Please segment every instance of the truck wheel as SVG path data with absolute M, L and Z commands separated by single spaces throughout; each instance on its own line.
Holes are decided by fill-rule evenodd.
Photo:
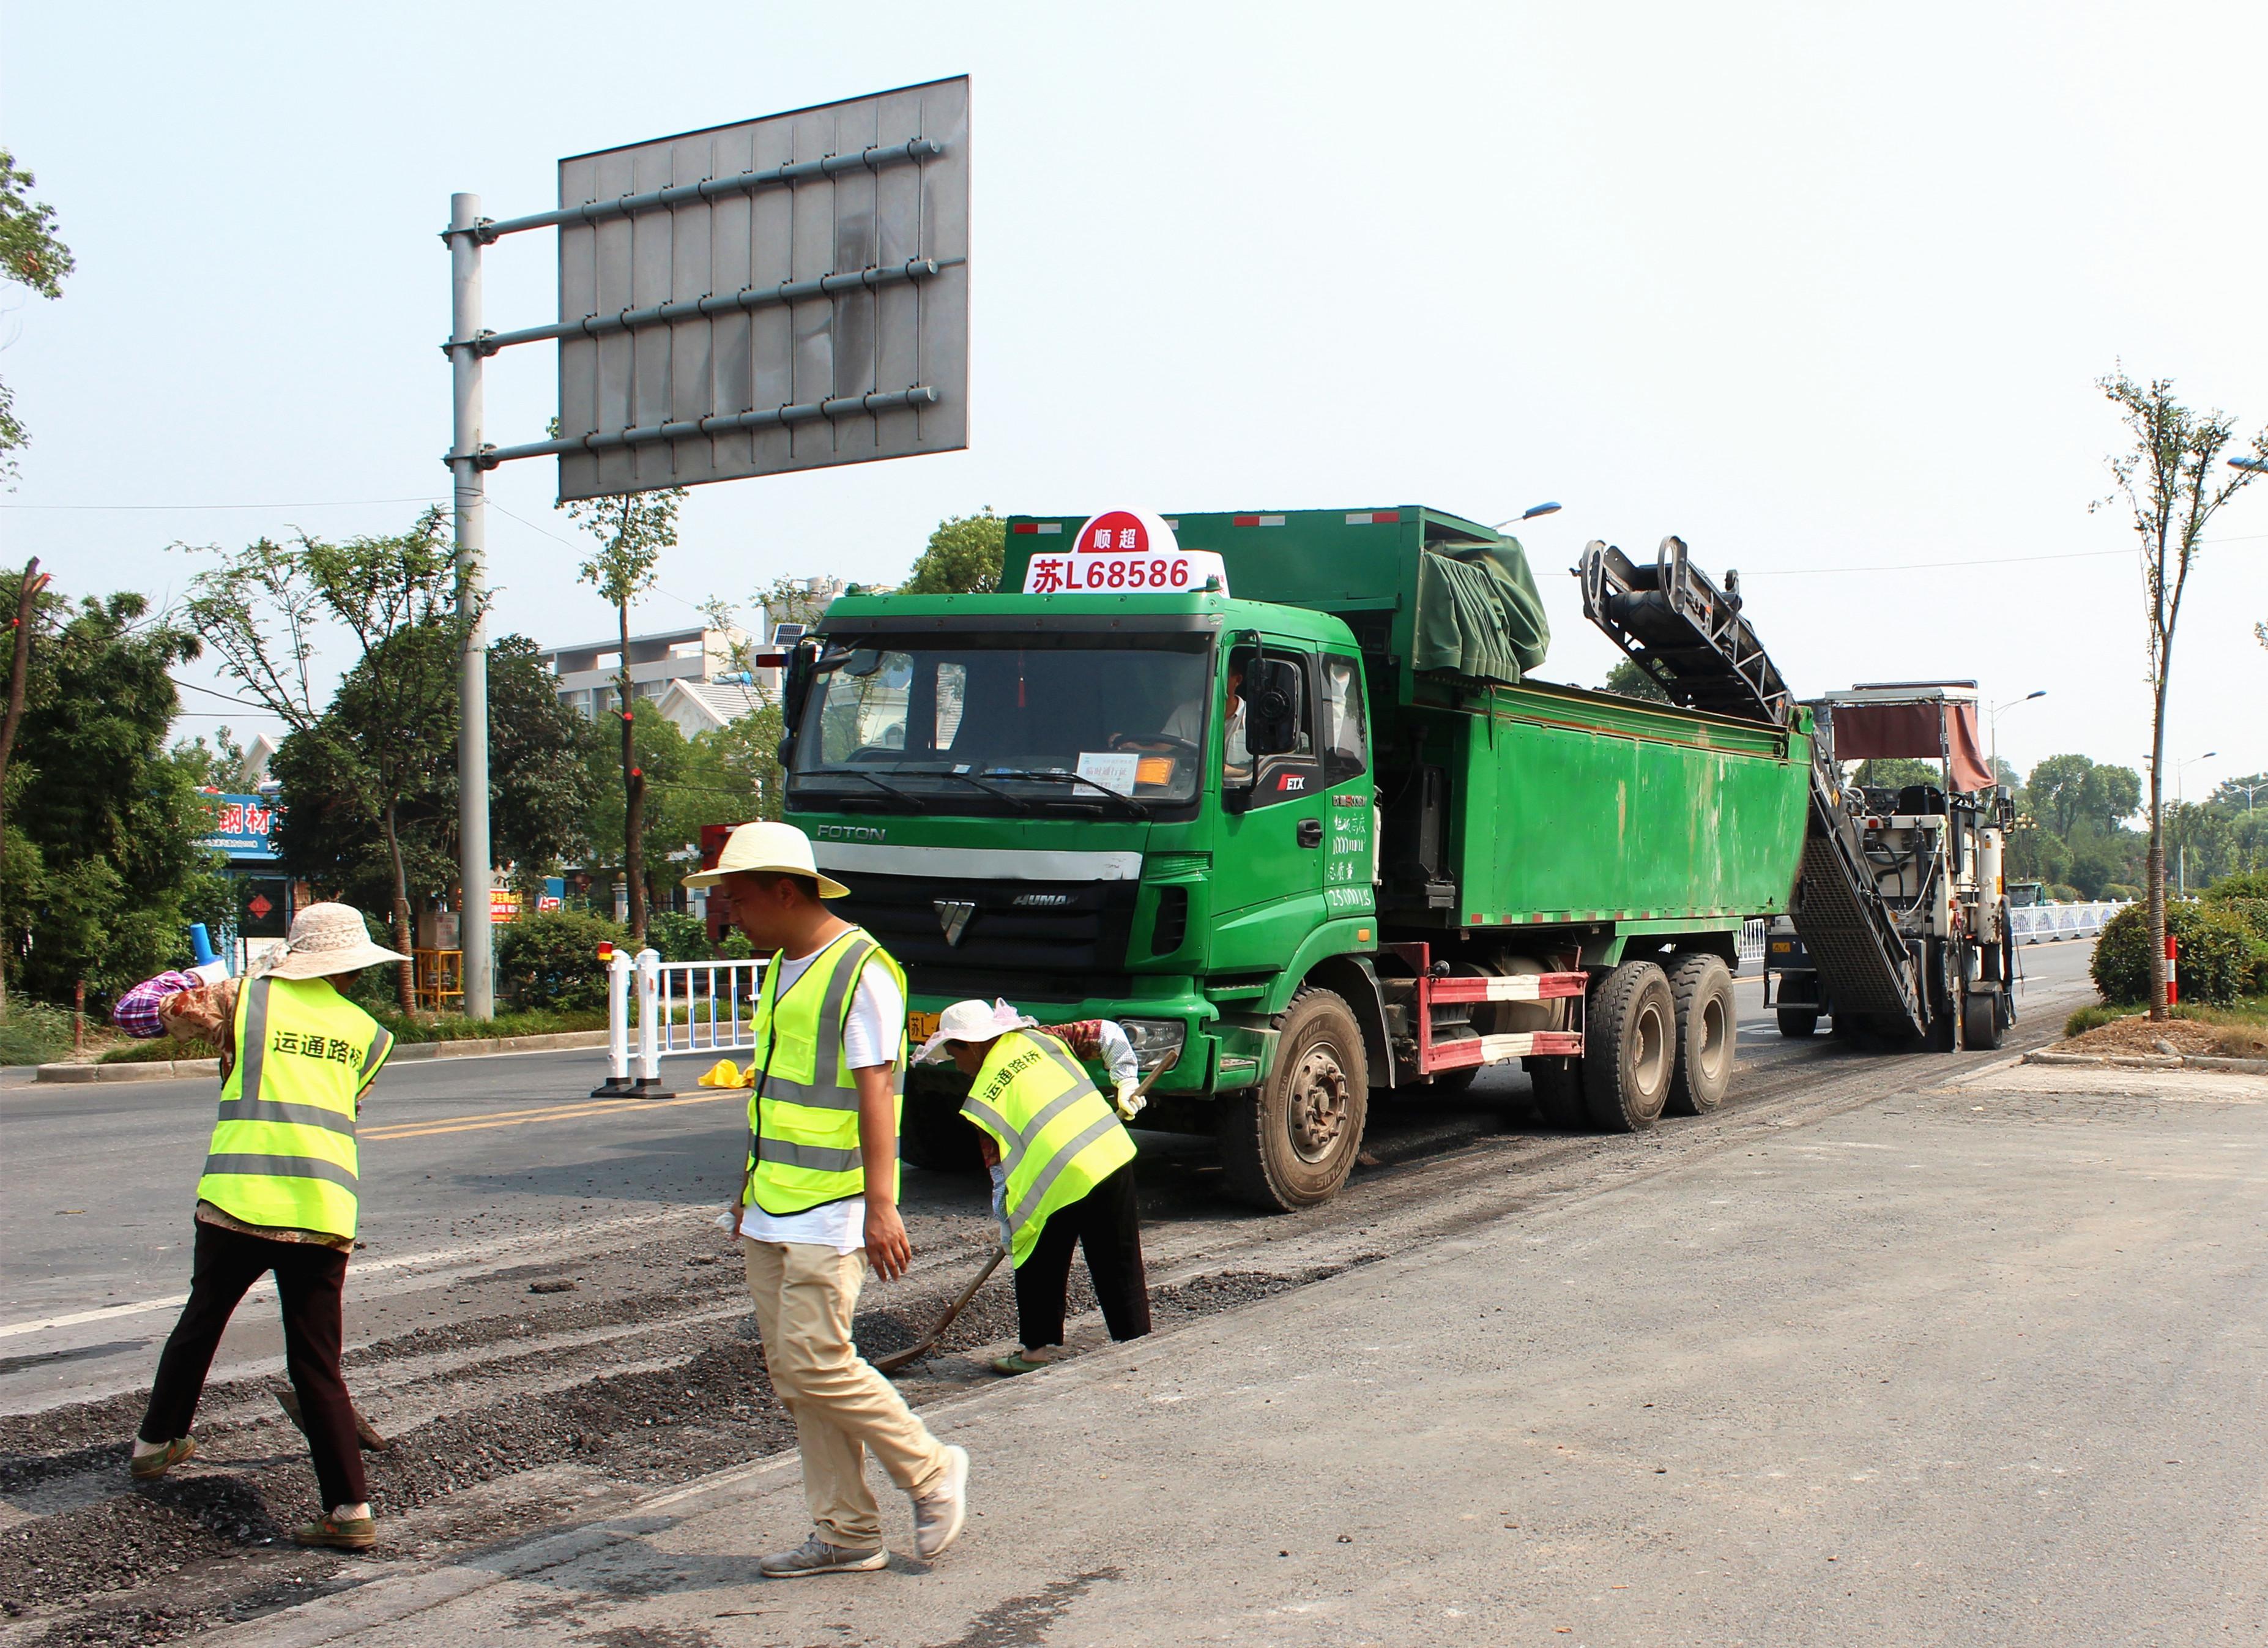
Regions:
M 1784 1008 L 1776 1010 L 1779 1033 L 1786 1038 L 1800 1039 L 1811 1038 L 1816 1031 L 1819 1016 L 1815 1009 Z
M 1970 1051 L 1997 1049 L 2000 1045 L 2002 1028 L 1999 1007 L 1999 996 L 1981 994 L 1963 996 L 1962 1010 L 1962 1043 Z
M 1662 970 L 1652 962 L 1632 961 L 1620 964 L 1594 992 L 1589 1003 L 1587 1049 L 1583 1060 L 1586 1105 L 1593 1125 L 1602 1131 L 1626 1133 L 1647 1130 L 1658 1120 L 1668 1097 L 1675 1063 L 1675 1003 Z
M 959 1101 L 945 1096 L 909 1092 L 904 1096 L 901 1115 L 900 1153 L 905 1163 L 924 1170 L 959 1176 L 981 1175 L 984 1170 L 977 1129 L 960 1115 Z
M 1326 1201 L 1342 1186 L 1357 1160 L 1366 1120 L 1367 1073 L 1361 1032 L 1344 999 L 1325 988 L 1300 991 L 1281 1020 L 1274 1066 L 1260 1088 L 1224 1101 L 1219 1142 L 1222 1164 L 1230 1188 L 1239 1199 L 1267 1212 L 1291 1211 Z
M 1535 1105 L 1545 1125 L 1571 1131 L 1583 1131 L 1588 1128 L 1589 1118 L 1584 1095 L 1580 1063 L 1572 1057 L 1529 1056 L 1522 1060 L 1530 1077 Z
M 1674 1002 L 1677 1054 L 1665 1109 L 1673 1115 L 1702 1115 L 1719 1108 L 1729 1088 L 1735 1060 L 1737 1018 L 1731 973 L 1719 957 L 1706 953 L 1677 957 L 1667 975 Z

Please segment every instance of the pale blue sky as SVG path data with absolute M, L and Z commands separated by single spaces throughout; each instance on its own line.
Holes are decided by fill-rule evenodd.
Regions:
M 551 205 L 558 156 L 961 71 L 974 75 L 974 444 L 964 454 L 704 488 L 639 624 L 660 628 L 790 572 L 895 578 L 944 513 L 1426 504 L 1492 521 L 1547 497 L 1568 506 L 1528 531 L 1558 632 L 1548 674 L 1595 684 L 1611 660 L 1559 572 L 1594 535 L 1643 555 L 1675 530 L 1712 571 L 1739 565 L 1760 632 L 1803 692 L 1888 676 L 1978 676 L 1997 699 L 2051 691 L 2003 721 L 2002 752 L 2022 766 L 2064 748 L 2137 763 L 2147 733 L 2137 572 L 2126 550 L 2121 520 L 2088 514 L 2117 430 L 2090 381 L 2114 365 L 2175 376 L 2191 398 L 2268 419 L 2268 234 L 2257 174 L 2268 144 L 2268 9 L 2251 4 L 1582 5 L 709 6 L 34 7 L 0 11 L 0 137 L 35 173 L 81 262 L 60 304 L 6 290 L 0 365 L 35 436 L 0 519 L 10 558 L 40 553 L 67 588 L 179 590 L 186 568 L 168 543 L 393 528 L 416 506 L 333 501 L 440 497 L 445 484 L 447 196 L 475 189 L 497 217 Z M 2268 484 L 2226 514 L 2198 580 L 2177 667 L 2176 757 L 2220 749 L 2187 782 L 2268 766 L 2268 658 L 2250 631 L 2268 611 Z M 555 643 L 604 632 L 606 610 L 574 578 L 548 464 L 500 471 L 490 533 L 500 624 Z M 528 235 L 490 254 L 487 314 L 498 328 L 553 318 L 550 238 Z M 554 370 L 546 347 L 514 351 L 490 373 L 490 439 L 539 438 Z

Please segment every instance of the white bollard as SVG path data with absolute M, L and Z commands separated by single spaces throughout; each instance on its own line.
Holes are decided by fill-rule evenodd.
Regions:
M 650 947 L 639 952 L 636 959 L 637 1000 L 639 1004 L 638 1069 L 635 1090 L 637 1097 L 648 1098 L 669 1098 L 676 1096 L 662 1088 L 659 1075 L 660 1040 L 659 958 L 658 952 Z
M 607 1080 L 589 1095 L 593 1098 L 627 1097 L 637 1091 L 630 1075 L 628 1018 L 631 994 L 633 963 L 628 951 L 615 946 L 607 958 L 608 975 L 608 1065 Z

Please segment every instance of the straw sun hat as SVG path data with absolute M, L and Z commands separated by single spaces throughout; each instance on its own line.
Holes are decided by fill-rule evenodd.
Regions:
M 821 898 L 830 899 L 849 896 L 847 887 L 818 871 L 810 839 L 796 826 L 777 822 L 754 822 L 737 826 L 727 839 L 714 868 L 685 875 L 681 883 L 688 888 L 712 887 L 732 874 L 745 872 L 789 874 L 814 880 Z
M 308 905 L 292 921 L 286 947 L 271 964 L 261 970 L 264 976 L 287 979 L 305 979 L 343 973 L 376 964 L 408 961 L 409 957 L 370 942 L 361 911 L 339 902 Z

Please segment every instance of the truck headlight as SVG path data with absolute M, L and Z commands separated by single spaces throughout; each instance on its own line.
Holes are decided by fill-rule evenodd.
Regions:
M 1177 1053 L 1185 1044 L 1189 1027 L 1184 1020 L 1119 1019 L 1137 1057 L 1138 1068 L 1145 1074 L 1154 1068 L 1170 1053 Z

